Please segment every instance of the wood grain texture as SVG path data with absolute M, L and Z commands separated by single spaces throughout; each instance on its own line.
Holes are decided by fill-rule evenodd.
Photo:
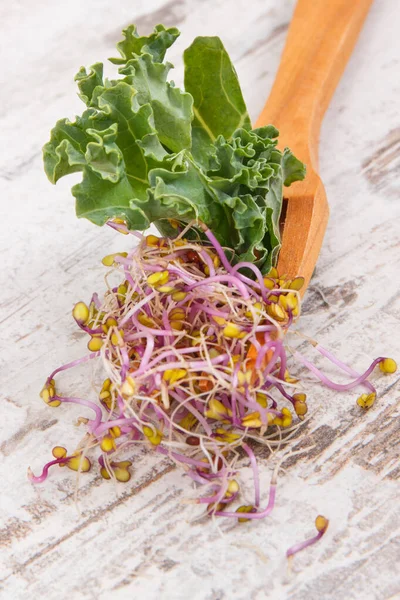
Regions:
M 186 600 L 261 600 L 265 598 L 299 600 L 390 600 L 400 595 L 397 571 L 400 554 L 399 463 L 399 377 L 375 376 L 380 398 L 371 412 L 359 414 L 354 394 L 332 394 L 307 380 L 311 417 L 295 447 L 315 446 L 302 457 L 289 457 L 279 481 L 276 512 L 259 524 L 234 525 L 226 521 L 193 520 L 200 514 L 196 506 L 183 501 L 195 495 L 188 480 L 167 461 L 143 450 L 132 453 L 134 468 L 131 483 L 114 487 L 94 473 L 81 477 L 77 511 L 74 473 L 56 469 L 44 485 L 34 487 L 26 480 L 27 465 L 38 471 L 56 442 L 73 447 L 82 435 L 73 424 L 82 413 L 70 405 L 57 410 L 44 406 L 37 395 L 50 369 L 85 352 L 85 341 L 75 328 L 69 313 L 74 302 L 103 289 L 102 255 L 127 248 L 128 240 L 75 218 L 69 190 L 73 177 L 51 187 L 42 172 L 40 149 L 56 119 L 81 110 L 72 79 L 77 67 L 111 56 L 121 28 L 135 21 L 146 31 L 157 22 L 178 23 L 183 33 L 169 60 L 178 66 L 173 76 L 178 84 L 182 81 L 181 52 L 196 35 L 218 34 L 223 38 L 236 66 L 252 117 L 258 116 L 274 78 L 294 4 L 293 0 L 234 0 L 108 2 L 101 0 L 58 2 L 25 0 L 0 4 L 3 47 L 1 77 L 2 110 L 1 118 L 0 195 L 2 221 L 0 305 L 0 379 L 1 383 L 0 482 L 1 598 L 16 600 L 28 598 L 99 600 L 132 598 Z M 375 0 L 353 55 L 326 114 L 321 136 L 320 169 L 331 207 L 331 215 L 317 269 L 307 293 L 300 328 L 362 371 L 373 356 L 390 355 L 400 359 L 400 291 L 399 287 L 400 231 L 398 127 L 399 12 L 396 0 Z M 319 512 L 331 519 L 325 539 L 297 556 L 289 572 L 284 553 L 288 546 L 313 534 L 313 520 Z M 94 394 L 84 368 L 63 379 L 64 386 Z M 262 492 L 265 500 L 272 467 L 277 459 L 260 453 Z M 243 463 L 245 498 L 251 482 L 251 470 Z M 303 350 L 319 364 L 327 364 L 307 348 Z

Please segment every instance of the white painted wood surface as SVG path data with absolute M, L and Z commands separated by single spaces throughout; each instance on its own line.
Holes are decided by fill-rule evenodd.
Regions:
M 0 195 L 2 224 L 0 242 L 2 264 L 0 292 L 1 352 L 1 459 L 0 530 L 2 599 L 118 599 L 122 598 L 219 600 L 304 599 L 386 600 L 400 596 L 399 419 L 399 376 L 375 378 L 381 397 L 371 412 L 361 414 L 355 404 L 355 394 L 333 394 L 309 383 L 311 418 L 304 443 L 315 443 L 314 450 L 289 462 L 279 482 L 276 511 L 266 521 L 241 525 L 219 520 L 219 531 L 211 521 L 190 521 L 199 514 L 198 507 L 182 502 L 193 495 L 189 481 L 166 461 L 141 450 L 133 455 L 134 467 L 131 483 L 114 487 L 93 473 L 82 477 L 77 508 L 74 499 L 75 481 L 73 472 L 56 469 L 44 485 L 33 487 L 25 477 L 28 465 L 38 472 L 55 444 L 77 444 L 81 434 L 71 423 L 82 413 L 69 406 L 51 410 L 37 396 L 50 369 L 83 353 L 86 345 L 70 318 L 71 304 L 102 288 L 101 256 L 126 245 L 126 239 L 75 218 L 69 178 L 52 188 L 42 172 L 41 149 L 55 120 L 81 110 L 72 79 L 78 67 L 112 56 L 122 27 L 135 21 L 144 33 L 159 22 L 180 27 L 183 34 L 168 58 L 176 64 L 175 81 L 182 82 L 181 53 L 196 34 L 220 34 L 237 68 L 251 115 L 255 118 L 270 90 L 294 4 L 293 0 L 190 0 L 82 1 L 22 0 L 0 3 L 1 43 L 1 126 Z M 358 44 L 326 116 L 321 139 L 321 170 L 331 207 L 331 218 L 313 284 L 307 295 L 300 328 L 363 370 L 374 356 L 387 355 L 400 359 L 400 245 L 399 13 L 397 0 L 375 0 Z M 313 520 L 319 512 L 330 518 L 330 528 L 321 542 L 296 556 L 290 571 L 284 554 L 287 547 L 314 534 Z M 261 458 L 264 499 L 275 459 Z M 84 368 L 68 380 L 84 386 Z M 244 465 L 243 478 L 250 480 L 250 470 Z

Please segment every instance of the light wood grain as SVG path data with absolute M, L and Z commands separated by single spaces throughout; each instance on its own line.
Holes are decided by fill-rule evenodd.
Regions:
M 307 381 L 311 418 L 306 428 L 307 438 L 297 444 L 314 443 L 304 458 L 289 459 L 279 480 L 276 511 L 264 522 L 239 526 L 219 520 L 222 537 L 212 521 L 190 521 L 199 514 L 197 506 L 182 502 L 195 494 L 184 475 L 148 450 L 131 452 L 134 468 L 131 483 L 115 488 L 93 472 L 81 478 L 77 512 L 74 474 L 58 468 L 43 486 L 32 486 L 25 477 L 28 464 L 38 472 L 57 442 L 72 448 L 82 434 L 73 424 L 79 416 L 91 416 L 70 406 L 51 410 L 37 396 L 50 369 L 85 353 L 85 340 L 75 328 L 69 313 L 74 302 L 104 289 L 102 255 L 127 248 L 128 240 L 75 218 L 69 189 L 74 178 L 51 187 L 42 171 L 40 149 L 56 119 L 82 110 L 72 79 L 77 67 L 114 55 L 121 28 L 134 21 L 147 32 L 156 22 L 177 23 L 183 34 L 169 58 L 177 67 L 172 75 L 179 84 L 182 80 L 181 53 L 195 35 L 220 34 L 235 63 L 252 117 L 258 116 L 275 76 L 294 4 L 293 0 L 235 0 L 107 2 L 103 0 L 56 2 L 1 3 L 2 41 L 1 97 L 0 196 L 2 221 L 0 286 L 1 358 L 0 482 L 1 597 L 10 600 L 45 598 L 49 600 L 101 600 L 133 598 L 177 600 L 265 600 L 388 600 L 399 594 L 398 567 L 400 518 L 398 501 L 399 451 L 399 378 L 375 377 L 380 399 L 371 411 L 360 414 L 353 394 L 333 394 Z M 364 369 L 372 357 L 387 354 L 400 359 L 400 294 L 398 273 L 400 233 L 398 116 L 399 14 L 396 0 L 375 0 L 351 59 L 326 114 L 321 134 L 320 169 L 332 210 L 316 272 L 304 300 L 300 328 L 359 369 Z M 319 512 L 331 519 L 325 539 L 296 557 L 289 574 L 284 552 L 293 543 L 313 534 L 313 520 Z M 83 368 L 61 380 L 65 389 L 96 397 L 86 376 L 93 373 Z M 265 501 L 274 458 L 260 455 L 262 496 Z M 251 471 L 244 462 L 245 501 L 251 489 Z M 304 351 L 320 365 L 327 364 L 304 347 Z
M 282 246 L 279 257 L 278 270 L 292 277 L 301 275 L 305 278 L 304 293 L 315 269 L 329 217 L 329 207 L 324 186 L 319 175 L 318 160 L 319 139 L 322 120 L 334 91 L 352 52 L 372 0 L 358 0 L 352 3 L 345 0 L 328 0 L 322 3 L 311 0 L 298 0 L 294 11 L 281 61 L 272 90 L 257 121 L 257 126 L 273 123 L 280 131 L 279 146 L 288 147 L 308 166 L 305 181 L 294 183 L 285 193 L 284 217 L 282 221 Z

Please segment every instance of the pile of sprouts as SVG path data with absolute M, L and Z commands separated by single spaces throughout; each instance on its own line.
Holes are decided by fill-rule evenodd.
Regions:
M 131 454 L 135 445 L 143 444 L 181 467 L 198 489 L 197 503 L 204 504 L 206 514 L 244 521 L 263 518 L 273 511 L 277 484 L 276 473 L 272 477 L 267 504 L 262 505 L 256 447 L 261 444 L 270 448 L 290 442 L 308 411 L 306 395 L 288 369 L 288 360 L 301 363 L 327 387 L 340 391 L 364 388 L 357 401 L 362 408 L 369 408 L 375 402 L 376 390 L 368 378 L 377 365 L 385 374 L 396 371 L 395 360 L 383 357 L 378 358 L 360 375 L 314 341 L 315 349 L 351 377 L 347 384 L 334 383 L 306 358 L 289 346 L 287 333 L 300 314 L 300 291 L 304 283 L 302 276 L 292 279 L 280 276 L 274 267 L 266 277 L 252 262 L 230 263 L 228 250 L 222 248 L 210 230 L 201 224 L 203 238 L 200 242 L 186 239 L 187 227 L 174 239 L 136 234 L 141 240 L 131 252 L 109 255 L 102 260 L 104 264 L 120 274 L 120 285 L 108 288 L 102 302 L 95 293 L 89 303 L 79 302 L 73 307 L 73 316 L 80 329 L 89 336 L 87 355 L 53 371 L 46 380 L 40 396 L 52 408 L 70 402 L 92 410 L 92 418 L 79 418 L 88 431 L 77 450 L 69 454 L 63 446 L 53 448 L 54 459 L 45 465 L 41 475 L 28 474 L 33 482 L 44 482 L 52 465 L 66 466 L 80 472 L 90 471 L 96 451 L 99 472 L 105 480 L 130 481 Z M 104 378 L 97 401 L 62 394 L 55 379 L 62 371 L 92 360 L 102 361 Z M 238 461 L 246 456 L 253 472 L 254 493 L 251 505 L 240 504 L 240 477 Z M 288 550 L 288 557 L 320 538 L 327 528 L 328 520 L 319 515 L 316 522 L 317 536 Z M 122 221 L 114 220 L 110 225 L 123 233 L 128 233 Z

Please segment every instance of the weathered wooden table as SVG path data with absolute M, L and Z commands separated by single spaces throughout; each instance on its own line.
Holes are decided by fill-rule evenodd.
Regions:
M 86 343 L 71 322 L 71 304 L 102 288 L 101 256 L 127 244 L 126 238 L 75 219 L 69 179 L 52 188 L 45 178 L 41 163 L 41 147 L 56 119 L 81 110 L 72 79 L 77 67 L 112 56 L 122 27 L 134 21 L 144 33 L 158 22 L 181 27 L 183 34 L 168 58 L 177 65 L 175 81 L 182 82 L 181 52 L 197 34 L 220 34 L 236 65 L 251 115 L 256 118 L 272 83 L 294 4 L 292 0 L 198 0 L 77 1 L 24 0 L 0 6 L 2 30 L 1 199 L 1 444 L 1 560 L 2 598 L 108 599 L 141 597 L 146 599 L 259 600 L 263 598 L 377 600 L 399 597 L 400 524 L 399 491 L 399 377 L 375 376 L 380 400 L 365 414 L 355 404 L 356 394 L 333 394 L 309 382 L 311 416 L 302 444 L 315 444 L 312 450 L 287 462 L 279 481 L 276 511 L 263 522 L 238 525 L 225 521 L 194 521 L 200 509 L 184 500 L 194 495 L 188 480 L 167 461 L 142 450 L 133 455 L 134 467 L 132 482 L 114 487 L 93 473 L 81 479 L 77 503 L 74 496 L 76 482 L 72 472 L 56 469 L 44 485 L 32 486 L 25 475 L 29 464 L 37 472 L 49 456 L 51 447 L 58 443 L 74 446 L 82 432 L 70 424 L 81 414 L 75 407 L 48 408 L 37 396 L 50 369 L 83 353 Z M 331 218 L 316 274 L 306 297 L 300 328 L 362 371 L 376 355 L 400 356 L 400 224 L 399 220 L 400 134 L 398 117 L 400 28 L 397 0 L 375 0 L 354 53 L 326 117 L 321 140 L 321 169 L 331 206 Z M 313 518 L 320 512 L 331 520 L 324 540 L 296 556 L 290 569 L 284 556 L 287 547 L 314 534 Z M 275 459 L 261 458 L 264 500 Z M 84 386 L 84 368 L 74 376 Z M 250 480 L 250 470 L 244 465 L 243 478 Z

